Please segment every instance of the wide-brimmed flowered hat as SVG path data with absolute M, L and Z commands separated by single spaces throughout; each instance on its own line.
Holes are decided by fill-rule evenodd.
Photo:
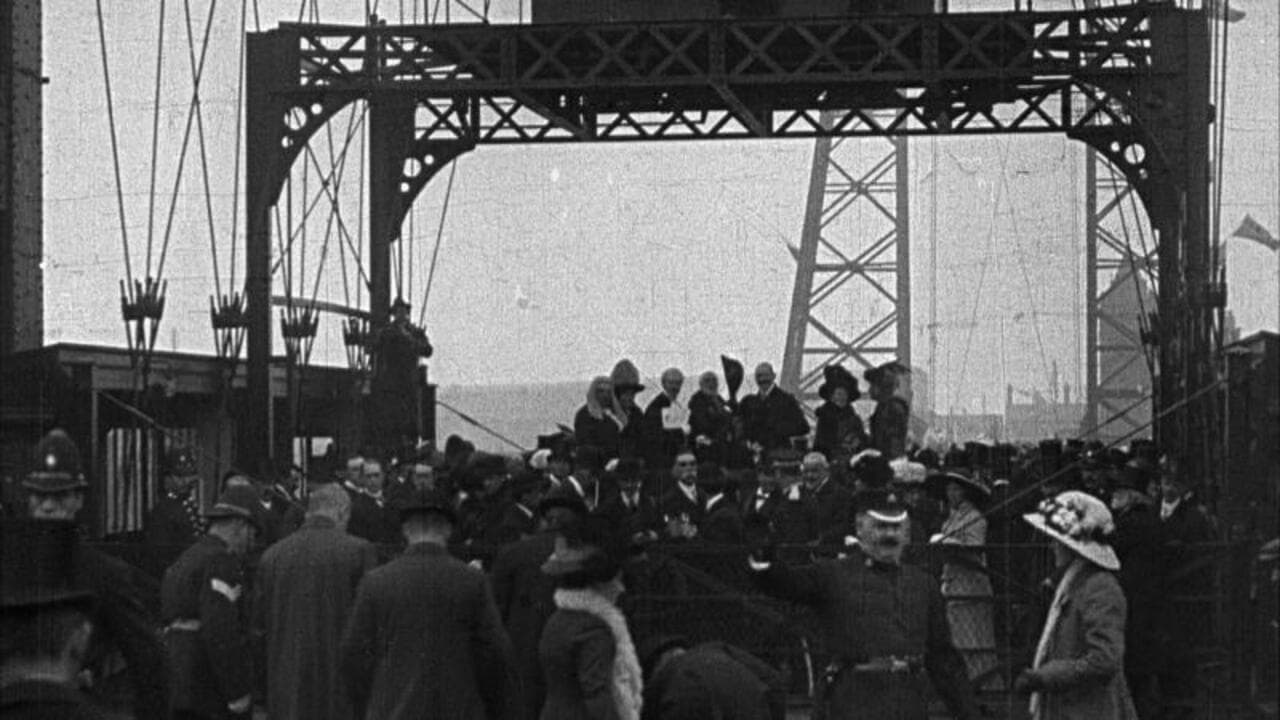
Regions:
M 1036 529 L 1055 539 L 1086 559 L 1107 570 L 1116 571 L 1120 569 L 1120 561 L 1108 539 L 1115 529 L 1113 518 L 1106 504 L 1089 494 L 1077 491 L 1066 491 L 1042 501 L 1035 512 L 1024 514 L 1023 518 Z

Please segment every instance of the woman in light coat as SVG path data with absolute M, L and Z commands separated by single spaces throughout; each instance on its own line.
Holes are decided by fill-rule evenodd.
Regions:
M 1015 682 L 1015 690 L 1030 693 L 1030 717 L 1034 720 L 1065 720 L 1084 717 L 1093 720 L 1136 720 L 1137 716 L 1124 676 L 1126 601 L 1115 574 L 1121 564 L 1106 538 L 1115 531 L 1111 513 L 1103 502 L 1082 492 L 1066 491 L 1041 503 L 1037 511 L 1023 516 L 1036 529 L 1052 538 L 1057 580 L 1056 589 L 1037 647 L 1032 667 L 1022 672 Z

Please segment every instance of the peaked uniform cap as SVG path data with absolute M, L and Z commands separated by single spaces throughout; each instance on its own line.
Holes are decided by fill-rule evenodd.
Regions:
M 64 430 L 54 429 L 42 438 L 33 451 L 32 469 L 22 483 L 26 489 L 38 492 L 53 493 L 85 488 L 88 484 L 82 469 L 80 454 L 76 444 Z
M 76 576 L 79 528 L 70 521 L 15 519 L 0 524 L 0 608 L 28 608 L 89 599 L 93 594 Z
M 908 519 L 908 508 L 900 501 L 895 494 L 885 489 L 873 488 L 860 491 L 855 494 L 853 500 L 853 507 L 856 514 L 866 514 L 877 521 L 889 523 L 901 523 Z

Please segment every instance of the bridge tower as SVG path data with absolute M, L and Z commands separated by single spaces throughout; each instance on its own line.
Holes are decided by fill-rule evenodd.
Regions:
M 846 363 L 857 376 L 864 369 L 895 359 L 911 366 L 909 175 L 907 137 L 891 136 L 858 139 L 822 136 L 815 141 L 801 242 L 790 248 L 797 264 L 780 383 L 783 388 L 805 399 L 813 399 L 827 365 Z

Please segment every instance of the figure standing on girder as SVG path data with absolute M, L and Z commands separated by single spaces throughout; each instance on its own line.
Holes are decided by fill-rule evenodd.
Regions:
M 417 416 L 417 373 L 419 358 L 431 358 L 433 349 L 424 330 L 410 322 L 410 304 L 398 297 L 390 308 L 391 320 L 371 338 L 372 374 L 373 432 L 369 440 L 381 445 L 390 444 L 403 445 L 408 440 L 416 439 L 418 432 Z

